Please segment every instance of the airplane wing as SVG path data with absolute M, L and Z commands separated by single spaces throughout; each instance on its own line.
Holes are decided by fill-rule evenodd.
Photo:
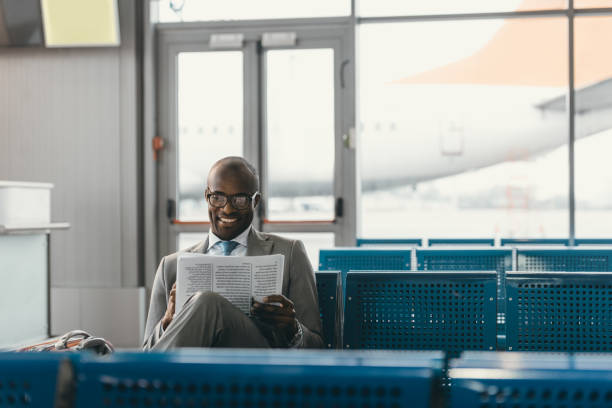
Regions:
M 577 90 L 575 96 L 575 102 L 576 112 L 580 114 L 591 111 L 612 107 L 612 78 L 604 80 Z M 540 104 L 536 106 L 543 111 L 558 111 L 562 112 L 566 110 L 566 94 L 555 98 Z

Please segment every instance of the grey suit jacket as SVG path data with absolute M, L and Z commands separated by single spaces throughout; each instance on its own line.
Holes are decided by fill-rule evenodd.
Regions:
M 297 318 L 303 329 L 303 336 L 302 348 L 322 348 L 321 325 L 316 287 L 313 270 L 302 242 L 298 240 L 292 240 L 271 234 L 259 232 L 252 228 L 247 239 L 247 256 L 278 254 L 284 254 L 284 270 L 282 290 L 282 294 L 294 302 Z M 170 291 L 176 279 L 177 256 L 182 252 L 204 253 L 208 248 L 208 236 L 205 240 L 183 251 L 171 254 L 162 258 L 154 280 L 145 332 L 143 348 L 149 349 L 159 340 L 161 331 L 161 320 L 165 313 L 169 298 Z

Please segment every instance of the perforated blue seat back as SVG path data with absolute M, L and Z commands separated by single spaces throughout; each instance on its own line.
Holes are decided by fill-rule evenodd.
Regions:
M 507 297 L 506 301 L 507 315 L 507 350 L 612 352 L 612 273 L 565 273 L 553 272 L 523 273 L 507 273 Z
M 346 249 L 320 250 L 319 258 L 320 262 L 319 268 L 321 271 L 326 270 L 338 270 L 342 272 L 342 279 L 343 285 L 346 281 L 346 275 L 349 270 L 387 271 L 392 270 L 410 270 L 412 253 L 411 249 L 396 249 L 392 250 L 382 249 L 369 249 L 354 248 Z
M 497 313 L 498 333 L 500 337 L 504 335 L 505 313 L 504 306 L 505 289 L 504 287 L 505 281 L 504 277 L 506 271 L 512 270 L 512 249 L 508 248 L 500 249 L 416 249 L 417 267 L 418 270 L 441 271 L 474 271 L 493 270 L 497 272 Z
M 308 359 L 301 358 L 301 353 L 290 353 L 286 359 L 274 353 L 264 355 L 260 358 L 239 352 L 209 358 L 205 355 L 157 354 L 150 353 L 130 354 L 121 353 L 111 356 L 105 361 L 97 359 L 82 362 L 79 366 L 79 376 L 77 386 L 77 406 L 90 408 L 114 406 L 161 407 L 252 407 L 282 408 L 287 407 L 324 407 L 377 406 L 390 408 L 410 406 L 417 408 L 427 408 L 434 371 L 425 360 L 421 365 L 403 366 L 392 361 L 382 362 L 371 361 L 367 364 L 368 358 L 347 358 L 340 356 L 320 356 L 310 353 L 305 354 Z
M 511 363 L 511 358 L 504 358 L 504 363 L 497 366 L 484 367 L 454 368 L 450 370 L 451 384 L 450 408 L 478 407 L 487 408 L 512 407 L 529 408 L 608 408 L 612 403 L 612 371 L 603 367 L 591 368 L 573 361 L 570 355 L 557 354 L 555 356 L 559 363 L 556 367 L 544 361 L 539 369 L 538 356 L 526 356 L 532 362 L 528 362 L 529 370 L 525 368 L 524 362 Z M 600 356 L 607 364 L 612 364 L 612 356 Z
M 415 238 L 409 238 L 403 239 L 399 238 L 395 239 L 391 238 L 387 239 L 375 239 L 357 238 L 356 242 L 356 246 L 359 247 L 371 245 L 395 245 L 418 246 L 422 246 L 422 240 Z
M 339 330 L 339 315 L 341 311 L 339 308 L 342 302 L 337 301 L 341 298 L 341 276 L 339 271 L 320 271 L 315 273 L 318 296 L 319 306 L 323 335 L 323 339 L 327 348 L 337 348 L 337 334 Z
M 493 350 L 496 344 L 496 272 L 427 272 L 350 272 L 347 278 L 344 343 L 346 349 L 398 349 L 459 351 L 472 349 Z
M 597 249 L 573 248 L 553 249 L 518 249 L 517 250 L 517 271 L 554 271 L 577 272 L 608 272 L 612 271 L 612 248 L 608 249 L 605 248 Z
M 362 249 L 346 249 L 320 250 L 320 270 L 338 270 L 342 271 L 357 270 L 410 270 L 411 264 L 411 250 Z
M 605 245 L 612 246 L 612 239 L 608 238 L 578 238 L 576 239 L 575 240 L 575 245 Z
M 1 352 L 0 357 L 0 407 L 21 407 L 48 408 L 54 406 L 57 376 L 61 360 L 68 357 L 63 353 L 17 353 Z
M 472 271 L 493 270 L 497 272 L 504 272 L 512 269 L 512 249 L 495 249 L 416 249 L 417 265 L 417 269 L 425 271 L 450 271 L 454 270 L 461 271 Z
M 502 238 L 500 241 L 501 246 L 513 246 L 536 245 L 558 245 L 569 246 L 569 239 L 563 238 L 524 238 L 526 239 L 518 238 Z
M 494 246 L 495 242 L 494 238 L 431 238 L 427 241 L 430 246 L 439 245 L 471 245 L 490 246 Z

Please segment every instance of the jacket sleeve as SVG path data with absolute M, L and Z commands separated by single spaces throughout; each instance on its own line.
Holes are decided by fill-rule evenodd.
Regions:
M 168 301 L 169 290 L 165 281 L 164 270 L 166 261 L 166 257 L 163 257 L 159 265 L 154 280 L 147 319 L 145 329 L 143 345 L 143 350 L 150 350 L 157 342 L 163 333 L 161 324 L 161 320 L 165 313 Z
M 290 267 L 290 280 L 288 294 L 289 299 L 293 301 L 296 312 L 296 317 L 302 327 L 303 333 L 303 338 L 300 347 L 305 348 L 322 348 L 324 345 L 321 334 L 321 323 L 317 292 L 314 273 L 302 242 L 298 240 L 293 242 L 291 250 Z

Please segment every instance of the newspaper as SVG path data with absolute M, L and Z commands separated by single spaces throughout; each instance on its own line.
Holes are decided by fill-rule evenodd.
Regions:
M 202 254 L 186 253 L 180 255 L 177 262 L 176 313 L 180 311 L 189 297 L 198 292 L 215 292 L 223 296 L 249 316 L 252 299 L 261 302 L 264 296 L 281 293 L 283 275 L 284 255 L 252 256 L 237 257 L 233 256 L 210 256 Z

